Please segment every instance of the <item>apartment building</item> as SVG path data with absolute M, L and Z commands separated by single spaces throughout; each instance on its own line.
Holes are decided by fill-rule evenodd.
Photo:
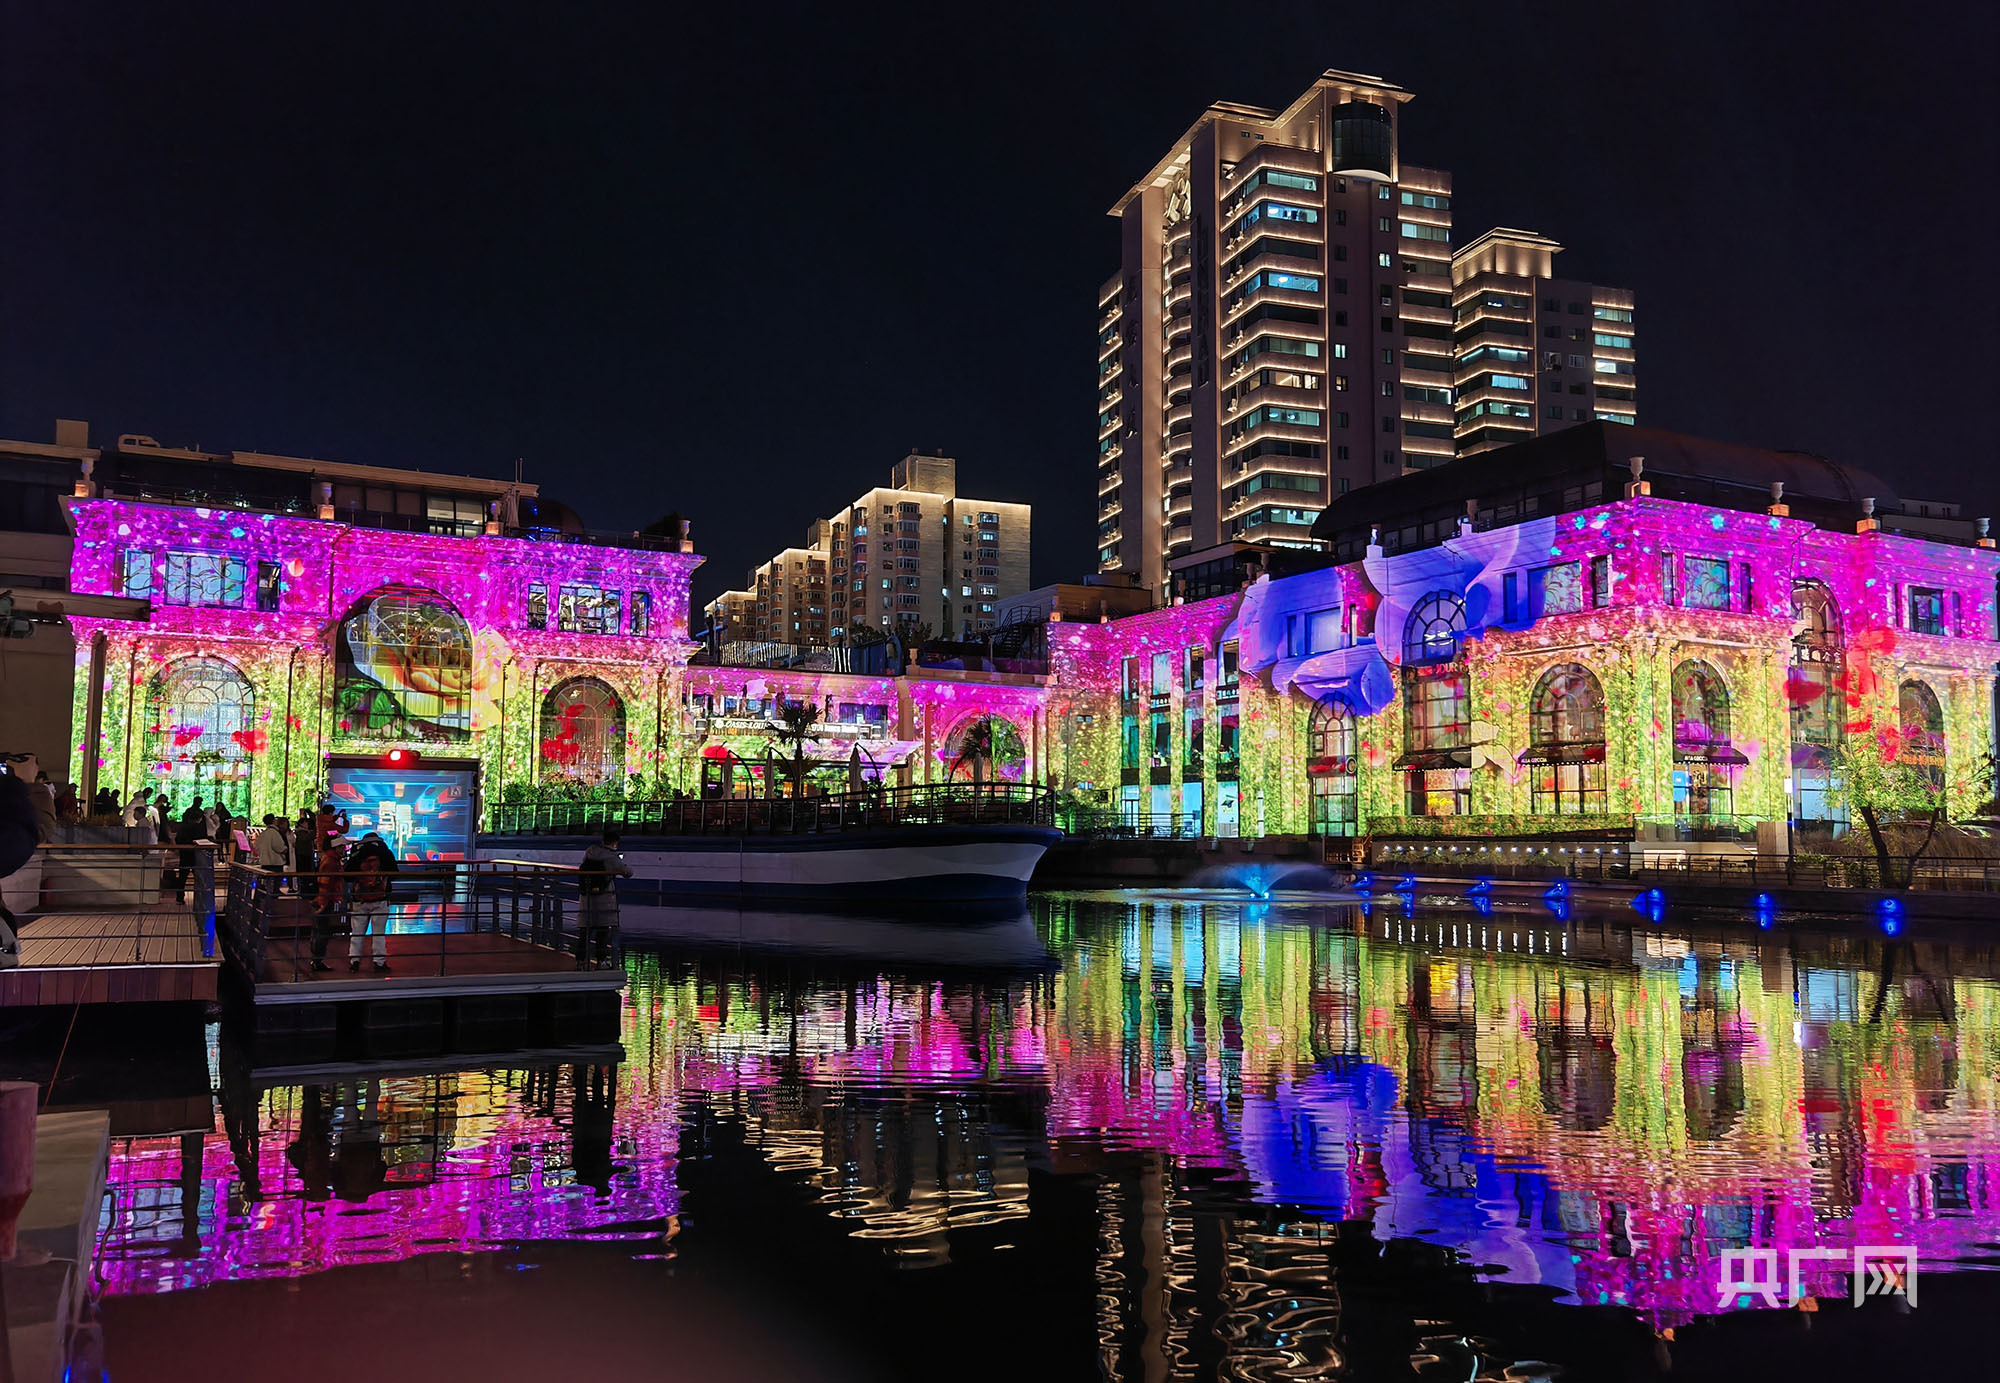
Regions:
M 754 639 L 797 644 L 822 645 L 828 641 L 829 615 L 828 557 L 824 548 L 806 547 L 786 548 L 750 574 L 750 588 L 753 600 Z
M 1030 505 L 959 496 L 954 458 L 911 453 L 893 466 L 888 485 L 871 489 L 828 518 L 809 524 L 804 548 L 790 548 L 752 572 L 746 590 L 724 593 L 705 608 L 722 638 L 808 644 L 840 643 L 859 627 L 888 632 L 924 630 L 939 638 L 972 638 L 994 629 L 999 601 L 1027 590 L 1031 509 Z
M 1496 227 L 1467 244 L 1452 257 L 1455 346 L 1456 446 L 1461 454 L 1475 454 L 1588 421 L 1636 424 L 1634 297 L 1630 291 L 1554 276 L 1553 260 L 1562 248 L 1558 242 L 1530 231 Z
M 1451 176 L 1403 161 L 1398 122 L 1411 93 L 1376 76 L 1330 70 L 1282 111 L 1224 102 L 1212 106 L 1110 210 L 1121 226 L 1121 270 L 1100 288 L 1098 330 L 1098 569 L 1133 572 L 1165 592 L 1172 560 L 1233 543 L 1312 548 L 1312 524 L 1333 497 L 1376 481 L 1449 462 L 1458 452 Z

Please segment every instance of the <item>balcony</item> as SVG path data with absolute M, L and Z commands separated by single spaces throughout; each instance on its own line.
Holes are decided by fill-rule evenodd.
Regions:
M 1169 408 L 1166 417 L 1166 425 L 1171 429 L 1176 423 L 1192 421 L 1192 410 L 1191 402 L 1176 405 Z
M 1235 402 L 1236 409 L 1241 412 L 1262 405 L 1319 409 L 1325 405 L 1321 390 L 1274 385 L 1259 385 L 1240 395 Z

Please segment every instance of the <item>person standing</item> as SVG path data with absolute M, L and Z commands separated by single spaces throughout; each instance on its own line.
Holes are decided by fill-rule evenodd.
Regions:
M 296 886 L 301 897 L 308 897 L 313 895 L 318 852 L 315 840 L 314 818 L 310 810 L 303 808 L 293 829 L 291 839 Z
M 200 798 L 196 797 L 182 816 L 176 840 L 182 848 L 178 851 L 179 869 L 172 889 L 177 900 L 186 892 L 190 903 L 197 901 L 193 896 L 195 889 L 195 848 L 198 843 L 208 840 L 208 819 Z
M 603 831 L 600 842 L 586 848 L 578 874 L 579 902 L 577 955 L 579 969 L 594 963 L 602 966 L 609 958 L 613 934 L 618 922 L 618 902 L 614 878 L 632 876 L 633 871 L 619 849 L 621 836 L 614 828 Z
M 399 870 L 393 855 L 378 833 L 368 832 L 350 857 L 348 872 L 352 875 L 353 900 L 350 940 L 350 971 L 360 970 L 362 951 L 367 948 L 369 935 L 373 933 L 373 968 L 378 973 L 388 973 L 387 934 L 391 877 Z
M 256 864 L 259 869 L 277 875 L 276 886 L 282 889 L 283 877 L 286 867 L 286 842 L 280 828 L 280 817 L 267 813 L 263 818 L 263 828 L 256 838 L 254 850 Z
M 35 760 L 31 757 L 15 766 L 14 771 L 31 783 L 29 790 L 30 801 L 37 819 L 37 830 L 40 843 L 47 844 L 54 839 L 58 822 L 53 786 L 49 774 L 34 767 Z
M 0 772 L 0 881 L 27 864 L 39 846 L 39 816 L 29 798 L 28 783 L 15 771 L 25 759 Z M 19 957 L 18 940 L 14 932 L 15 916 L 5 907 L 4 896 L 0 896 L 0 968 L 17 965 Z
M 311 969 L 317 972 L 331 969 L 324 958 L 344 899 L 344 844 L 338 836 L 316 851 L 316 870 L 313 889 L 314 927 Z M 351 968 L 358 969 L 358 961 Z

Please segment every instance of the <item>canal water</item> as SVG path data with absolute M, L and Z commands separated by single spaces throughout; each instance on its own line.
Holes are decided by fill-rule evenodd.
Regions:
M 174 1129 L 115 1140 L 98 1263 L 106 1370 L 113 1379 L 327 1378 L 1080 1379 L 1939 1377 L 1989 1354 L 2000 1263 L 2000 954 L 1907 943 L 1865 924 L 1773 928 L 1450 900 L 1347 906 L 1169 891 L 1036 896 L 1021 916 L 948 922 L 708 911 L 630 912 L 622 1051 L 252 1075 L 211 1027 L 205 1054 L 215 1101 Z M 1916 1250 L 1919 1299 L 1849 1296 L 1856 1247 Z M 1780 1306 L 1722 1285 L 1727 1252 L 1778 1249 Z M 1783 1266 L 1792 1249 L 1832 1251 L 1799 1260 L 1811 1310 L 1789 1306 Z

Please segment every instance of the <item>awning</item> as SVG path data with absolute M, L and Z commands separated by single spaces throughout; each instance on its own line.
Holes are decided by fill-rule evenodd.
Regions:
M 881 769 L 901 764 L 921 748 L 921 741 L 886 739 L 855 739 L 828 737 L 808 739 L 804 747 L 806 759 L 815 767 L 847 764 L 857 743 L 860 747 L 864 769 Z M 782 765 L 791 762 L 793 750 L 773 736 L 729 735 L 707 745 L 700 752 L 706 758 L 734 757 L 744 762 L 760 762 L 770 756 Z
M 1584 743 L 1531 745 L 1517 756 L 1516 763 L 1524 765 L 1550 765 L 1604 762 L 1605 746 L 1602 741 Z
M 1438 770 L 1449 769 L 1469 769 L 1471 765 L 1471 750 L 1467 749 L 1417 750 L 1407 752 L 1396 759 L 1393 766 L 1400 769 Z
M 1675 758 L 1677 762 L 1703 762 L 1733 766 L 1747 766 L 1749 762 L 1747 756 L 1726 742 L 1705 743 L 1697 742 L 1680 742 L 1675 745 Z

